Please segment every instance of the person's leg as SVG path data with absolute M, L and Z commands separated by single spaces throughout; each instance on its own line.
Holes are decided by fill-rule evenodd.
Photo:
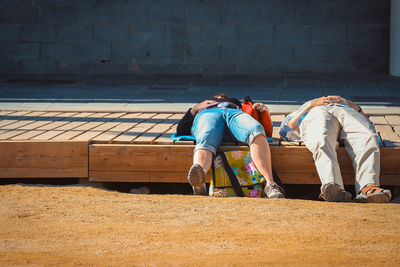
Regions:
M 266 185 L 264 191 L 264 195 L 269 198 L 283 198 L 285 197 L 283 189 L 276 183 L 274 181 L 272 172 L 271 157 L 270 149 L 269 145 L 265 136 L 260 134 L 255 137 L 250 145 L 250 150 L 251 156 L 259 172 L 263 175 L 266 180 Z
M 339 124 L 335 117 L 328 112 L 331 107 L 327 106 L 314 107 L 307 115 L 300 126 L 300 133 L 306 147 L 312 152 L 315 165 L 320 179 L 322 183 L 321 190 L 321 198 L 322 198 L 328 201 L 349 201 L 351 198 L 351 194 L 345 191 L 336 152 L 337 141 L 340 130 Z
M 212 164 L 213 154 L 211 151 L 204 149 L 199 149 L 194 152 L 193 163 L 193 164 L 197 164 L 201 166 L 205 173 L 207 173 L 210 169 Z
M 261 174 L 263 175 L 267 182 L 273 182 L 272 168 L 271 161 L 271 157 L 270 148 L 266 138 L 261 134 L 254 138 L 252 143 L 250 145 L 250 150 L 251 156 L 254 162 L 254 163 Z
M 379 185 L 380 163 L 380 153 L 378 140 L 378 136 L 375 132 L 372 126 L 366 118 L 353 109 L 334 106 L 332 112 L 337 118 L 342 128 L 340 138 L 344 140 L 345 148 L 353 162 L 353 166 L 355 171 L 355 180 L 356 194 L 366 185 L 371 183 Z
M 335 183 L 343 187 L 343 183 L 340 171 L 339 163 L 338 163 L 336 150 L 338 137 L 340 130 L 337 120 L 327 112 L 327 107 L 314 107 L 307 115 L 300 126 L 300 133 L 305 145 L 312 153 L 317 171 L 322 184 Z
M 372 124 L 362 115 L 353 109 L 339 107 L 335 107 L 332 111 L 338 119 L 342 128 L 341 137 L 344 141 L 346 150 L 352 160 L 355 173 L 355 187 L 357 196 L 356 201 L 358 197 L 365 198 L 365 202 L 385 202 L 389 201 L 391 195 L 389 190 L 375 190 L 367 194 L 360 194 L 363 188 L 372 185 L 379 187 L 380 163 L 380 152 L 379 148 L 378 137 Z M 368 190 L 363 190 L 367 193 Z
M 207 150 L 215 154 L 217 149 L 221 142 L 224 134 L 225 128 L 225 123 L 223 111 L 218 108 L 213 109 L 205 110 L 196 115 L 191 130 L 192 135 L 195 137 L 196 141 L 195 152 L 199 150 Z
M 284 198 L 283 190 L 275 183 L 273 179 L 270 148 L 265 135 L 265 131 L 262 125 L 246 113 L 240 111 L 228 110 L 225 112 L 228 130 L 232 133 L 233 137 L 240 142 L 249 144 L 250 149 L 250 153 L 255 165 L 260 173 L 263 175 L 266 180 L 267 184 L 265 192 L 269 198 Z
M 205 180 L 206 174 L 210 170 L 213 155 L 216 151 L 221 142 L 225 128 L 225 123 L 221 109 L 212 109 L 210 110 L 205 110 L 196 116 L 191 130 L 192 134 L 196 139 L 196 145 L 193 160 L 193 164 L 188 173 L 188 179 L 193 189 L 195 195 L 207 195 Z

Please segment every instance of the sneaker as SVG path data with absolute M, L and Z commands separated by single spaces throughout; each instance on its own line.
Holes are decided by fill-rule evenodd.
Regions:
M 335 183 L 330 183 L 326 184 L 321 185 L 321 191 L 320 198 L 327 201 L 332 202 L 350 202 L 352 197 L 351 193 L 348 192 L 344 190 L 344 188 Z
M 363 203 L 387 203 L 390 201 L 391 197 L 391 192 L 392 191 L 383 189 L 374 184 L 370 184 L 362 188 L 360 193 L 356 196 L 355 201 Z
M 189 183 L 190 183 L 193 189 L 194 195 L 207 195 L 207 192 L 205 180 L 206 175 L 204 171 L 200 165 L 198 164 L 193 164 L 189 171 L 188 176 Z
M 264 189 L 264 197 L 271 198 L 285 198 L 284 192 L 282 188 L 276 183 L 274 182 L 268 182 Z

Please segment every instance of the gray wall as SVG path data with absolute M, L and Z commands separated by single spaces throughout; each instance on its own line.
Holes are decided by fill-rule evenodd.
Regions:
M 366 72 L 386 73 L 388 69 L 389 33 L 389 0 L 108 0 L 0 0 L 0 72 L 36 73 L 204 73 L 251 74 L 273 72 Z

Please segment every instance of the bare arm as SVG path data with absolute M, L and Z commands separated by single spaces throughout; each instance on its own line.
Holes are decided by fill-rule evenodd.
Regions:
M 208 105 L 211 104 L 215 103 L 218 101 L 210 100 L 205 100 L 196 105 L 193 108 L 192 107 L 190 111 L 193 116 L 195 116 L 197 113 Z
M 322 96 L 324 97 L 321 97 L 312 101 L 309 105 L 305 107 L 297 113 L 297 115 L 288 121 L 287 125 L 291 128 L 298 132 L 299 132 L 299 129 L 297 125 L 296 126 L 297 122 L 302 115 L 310 110 L 314 107 L 324 105 L 326 105 L 330 103 L 328 97 Z
M 368 119 L 368 117 L 363 111 L 359 105 L 354 102 L 339 96 L 328 96 L 329 101 L 332 103 L 336 103 L 345 105 L 350 107 L 354 109 L 364 116 Z

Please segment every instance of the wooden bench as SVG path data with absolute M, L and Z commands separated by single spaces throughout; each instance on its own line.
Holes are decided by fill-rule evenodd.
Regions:
M 194 146 L 193 142 L 173 142 L 170 136 L 176 131 L 176 126 L 183 114 L 179 112 L 121 112 L 37 111 L 0 111 L 0 178 L 67 178 L 76 177 L 98 182 L 150 182 L 185 183 L 187 172 L 191 165 Z M 320 184 L 311 153 L 300 143 L 281 142 L 277 134 L 280 123 L 285 114 L 272 114 L 274 125 L 274 140 L 271 144 L 272 164 L 285 184 Z M 383 144 L 381 151 L 381 184 L 400 186 L 400 115 L 372 115 L 370 118 L 375 124 Z M 345 184 L 354 184 L 354 171 L 350 160 L 344 148 L 338 147 L 338 157 Z M 237 146 L 223 145 L 222 149 L 241 149 L 248 150 L 248 146 Z

